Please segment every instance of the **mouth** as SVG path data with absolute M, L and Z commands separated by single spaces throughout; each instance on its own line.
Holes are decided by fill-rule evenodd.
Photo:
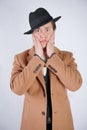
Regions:
M 45 48 L 48 42 L 49 41 L 44 40 L 39 42 L 41 43 L 41 44 L 43 48 Z
M 43 40 L 39 42 L 42 43 L 44 44 L 48 42 L 47 40 Z

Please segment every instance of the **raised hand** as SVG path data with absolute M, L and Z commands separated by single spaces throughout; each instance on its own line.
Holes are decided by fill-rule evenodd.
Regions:
M 36 54 L 42 59 L 44 59 L 43 49 L 37 37 L 33 34 L 32 33 L 32 37 L 35 49 L 35 54 Z
M 50 38 L 50 39 L 47 45 L 46 50 L 47 56 L 50 57 L 54 52 L 54 47 L 55 39 L 54 41 L 55 36 L 55 32 L 53 32 L 51 37 Z

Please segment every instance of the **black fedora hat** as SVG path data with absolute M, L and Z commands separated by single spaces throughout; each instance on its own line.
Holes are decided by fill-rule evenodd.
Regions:
M 61 18 L 61 16 L 59 16 L 55 18 L 54 18 L 50 15 L 46 9 L 42 8 L 40 8 L 36 9 L 33 13 L 32 11 L 29 15 L 29 22 L 31 29 L 23 34 L 31 34 L 34 30 L 35 29 L 51 21 L 54 21 L 55 22 Z

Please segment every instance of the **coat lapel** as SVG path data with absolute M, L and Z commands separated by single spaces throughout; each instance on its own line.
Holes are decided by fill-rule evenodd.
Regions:
M 44 91 L 45 96 L 46 94 L 46 89 L 45 82 L 42 72 L 41 72 L 37 75 L 37 79 L 40 83 Z

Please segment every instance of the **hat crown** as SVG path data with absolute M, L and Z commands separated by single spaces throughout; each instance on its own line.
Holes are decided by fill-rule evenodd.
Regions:
M 53 19 L 47 11 L 43 8 L 39 8 L 33 12 L 32 11 L 29 15 L 29 21 L 31 28 L 36 28 L 34 27 L 41 24 L 45 21 L 48 21 Z

